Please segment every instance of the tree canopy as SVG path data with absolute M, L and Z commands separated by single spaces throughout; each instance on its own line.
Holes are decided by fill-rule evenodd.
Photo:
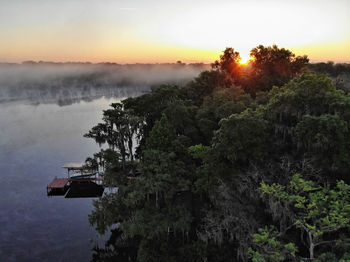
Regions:
M 346 261 L 350 233 L 347 225 L 349 216 L 349 173 L 350 135 L 348 127 L 350 123 L 350 102 L 348 94 L 337 88 L 328 76 L 307 70 L 308 60 L 306 56 L 300 57 L 283 48 L 258 46 L 251 51 L 252 61 L 247 65 L 239 65 L 240 54 L 232 48 L 227 48 L 219 60 L 214 63 L 211 71 L 202 72 L 199 76 L 184 86 L 162 85 L 139 97 L 126 99 L 104 111 L 103 122 L 94 127 L 86 136 L 92 138 L 99 144 L 106 143 L 109 147 L 94 156 L 103 167 L 106 186 L 118 187 L 117 192 L 113 191 L 94 202 L 94 209 L 89 217 L 91 224 L 101 233 L 112 230 L 111 238 L 104 248 L 96 248 L 93 261 L 102 261 L 106 258 L 130 261 L 297 261 L 306 258 L 322 261 Z M 329 248 L 330 241 L 337 243 L 337 248 Z

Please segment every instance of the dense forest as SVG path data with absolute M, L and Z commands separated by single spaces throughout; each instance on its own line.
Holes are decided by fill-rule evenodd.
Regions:
M 192 81 L 183 86 L 165 85 L 153 88 L 152 92 L 111 105 L 110 109 L 104 111 L 103 122 L 94 127 L 85 136 L 94 139 L 99 145 L 107 145 L 87 161 L 91 165 L 99 165 L 104 172 L 105 184 L 113 189 L 94 203 L 94 209 L 89 217 L 89 221 L 99 233 L 112 232 L 104 247 L 95 247 L 92 261 L 344 261 L 350 261 L 350 179 L 349 175 L 350 159 L 350 94 L 327 75 L 324 70 L 337 69 L 336 65 L 325 64 L 329 69 L 310 65 L 307 56 L 297 56 L 289 50 L 275 46 L 259 46 L 251 50 L 252 61 L 246 65 L 240 65 L 240 55 L 232 48 L 227 48 L 209 71 L 205 71 Z

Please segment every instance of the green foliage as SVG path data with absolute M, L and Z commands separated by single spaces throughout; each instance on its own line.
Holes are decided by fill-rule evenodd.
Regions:
M 266 155 L 268 139 L 268 125 L 267 121 L 263 119 L 261 114 L 251 110 L 247 110 L 239 114 L 233 114 L 229 118 L 220 120 L 220 129 L 215 134 L 212 145 L 221 160 L 219 161 L 227 161 L 234 163 L 245 162 L 251 160 L 257 160 L 262 158 Z
M 190 155 L 197 161 L 196 178 L 194 185 L 193 191 L 202 195 L 209 195 L 212 190 L 217 183 L 217 177 L 212 175 L 210 171 L 212 167 L 207 163 L 210 163 L 211 157 L 211 148 L 208 146 L 204 146 L 201 144 L 192 146 L 188 149 Z
M 165 114 L 163 114 L 160 120 L 155 122 L 155 124 L 151 131 L 149 136 L 146 142 L 147 149 L 151 149 L 163 151 L 170 151 L 170 147 L 172 143 L 172 142 L 175 138 L 175 132 L 168 121 L 168 120 Z
M 346 172 L 350 164 L 349 159 L 349 145 L 346 138 L 349 136 L 348 123 L 338 115 L 333 115 L 325 114 L 320 116 L 313 116 L 305 115 L 293 130 L 295 142 L 302 151 L 311 156 L 316 156 L 319 158 L 319 162 L 333 171 L 337 171 Z
M 243 112 L 247 107 L 249 107 L 252 102 L 251 98 L 248 94 L 244 93 L 244 91 L 240 86 L 231 85 L 231 86 L 223 88 L 218 87 L 213 91 L 212 95 L 205 98 L 203 102 L 203 107 L 204 107 L 214 113 L 215 117 L 218 121 L 223 118 L 227 118 L 232 114 L 239 113 Z
M 337 99 L 339 97 L 340 93 L 335 90 L 330 80 L 326 77 L 311 73 L 309 74 L 305 74 L 293 80 L 280 89 L 276 88 L 271 92 L 272 96 L 268 105 L 267 106 L 267 113 L 271 120 L 277 124 L 285 126 L 287 128 L 295 125 L 305 115 L 313 115 L 318 116 L 325 113 L 335 113 L 335 110 L 331 111 L 332 105 Z
M 189 137 L 192 141 L 196 141 L 199 137 L 199 133 L 197 128 L 195 124 L 195 116 L 197 112 L 197 107 L 192 105 L 191 101 L 185 100 L 187 101 L 181 100 L 174 100 L 164 112 L 169 117 L 169 121 L 174 128 L 177 134 L 180 134 Z
M 297 247 L 292 243 L 283 244 L 282 242 L 278 240 L 279 236 L 277 231 L 272 225 L 269 229 L 268 227 L 263 228 L 259 228 L 257 233 L 253 235 L 253 241 L 255 249 L 249 247 L 248 253 L 248 257 L 254 262 L 271 262 L 286 261 L 290 261 L 294 258 L 297 251 Z
M 301 156 L 311 158 L 327 174 L 333 174 L 339 178 L 346 179 L 349 165 L 348 157 L 350 148 L 348 143 L 349 131 L 348 129 L 350 104 L 349 98 L 341 91 L 335 89 L 330 79 L 323 75 L 318 75 L 314 73 L 306 73 L 296 78 L 281 88 L 274 88 L 270 93 L 270 101 L 266 106 L 265 117 L 271 124 L 274 129 L 274 133 L 276 144 L 281 152 L 289 151 L 293 157 Z
M 198 106 L 202 105 L 203 101 L 204 98 L 211 95 L 214 89 L 218 87 L 221 87 L 225 85 L 225 77 L 226 77 L 224 73 L 219 71 L 204 71 L 193 81 L 187 84 L 185 89 L 186 95 L 189 98 Z
M 324 245 L 328 245 L 335 242 L 336 239 L 330 239 L 330 234 L 335 233 L 339 230 L 350 227 L 350 185 L 345 184 L 343 181 L 338 181 L 335 187 L 331 189 L 328 185 L 322 186 L 312 181 L 306 180 L 299 174 L 295 174 L 287 187 L 281 185 L 276 183 L 269 185 L 261 182 L 261 188 L 263 195 L 268 195 L 272 197 L 274 201 L 280 201 L 286 203 L 293 212 L 293 225 L 306 233 L 310 259 L 314 259 L 314 248 Z M 326 239 L 323 238 L 327 235 Z
M 189 153 L 196 159 L 203 159 L 208 155 L 210 151 L 210 147 L 208 146 L 204 146 L 201 144 L 197 144 L 199 145 L 196 145 L 189 147 Z
M 350 253 L 346 252 L 340 260 L 339 262 L 350 262 Z
M 94 209 L 89 217 L 90 222 L 101 234 L 114 227 L 111 239 L 113 253 L 119 259 L 134 261 L 248 261 L 248 254 L 252 261 L 297 261 L 307 256 L 321 260 L 348 259 L 345 251 L 349 248 L 349 185 L 349 151 L 350 97 L 335 87 L 327 76 L 303 71 L 308 62 L 307 57 L 298 57 L 284 48 L 259 46 L 251 51 L 254 61 L 248 66 L 239 65 L 239 53 L 228 47 L 218 61 L 213 64 L 213 70 L 203 72 L 191 82 L 182 87 L 168 85 L 152 88 L 151 92 L 135 98 L 129 98 L 104 111 L 103 122 L 94 127 L 86 136 L 92 138 L 99 144 L 107 144 L 108 148 L 94 155 L 89 162 L 104 171 L 105 185 L 115 189 L 94 202 Z M 346 182 L 334 183 L 339 178 Z M 276 227 L 263 227 L 273 223 Z
M 336 255 L 333 253 L 327 252 L 322 254 L 312 261 L 319 262 L 350 262 L 350 253 L 345 252 L 341 259 L 337 259 Z

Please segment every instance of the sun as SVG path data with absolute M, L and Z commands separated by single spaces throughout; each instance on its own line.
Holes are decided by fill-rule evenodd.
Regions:
M 250 56 L 241 56 L 241 59 L 239 63 L 242 65 L 247 65 L 250 61 L 251 60 Z

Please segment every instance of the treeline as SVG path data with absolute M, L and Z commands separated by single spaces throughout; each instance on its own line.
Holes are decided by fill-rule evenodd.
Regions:
M 104 247 L 96 247 L 92 261 L 343 261 L 349 261 L 350 189 L 349 184 L 350 146 L 350 97 L 344 91 L 336 89 L 328 76 L 308 71 L 308 58 L 297 56 L 284 48 L 259 46 L 251 50 L 252 62 L 246 66 L 240 65 L 240 54 L 230 47 L 226 49 L 220 59 L 212 64 L 212 70 L 203 72 L 185 86 L 164 85 L 153 89 L 151 93 L 112 104 L 110 109 L 104 111 L 103 122 L 94 127 L 86 136 L 92 138 L 101 145 L 106 143 L 109 148 L 94 154 L 94 164 L 103 168 L 106 186 L 119 188 L 94 202 L 94 209 L 89 217 L 90 223 L 102 234 L 111 229 L 111 237 Z
M 330 61 L 326 63 L 323 63 L 325 62 L 311 64 L 309 65 L 309 69 L 313 71 L 318 73 L 327 74 L 332 79 L 335 86 L 338 89 L 344 90 L 347 94 L 350 90 L 350 64 L 342 63 L 335 63 L 331 61 Z
M 324 63 L 326 62 L 314 63 L 309 64 L 310 71 L 311 70 L 320 73 L 328 74 L 328 75 L 332 77 L 336 77 L 342 74 L 350 74 L 350 64 L 344 63 L 335 63 L 331 61 Z

